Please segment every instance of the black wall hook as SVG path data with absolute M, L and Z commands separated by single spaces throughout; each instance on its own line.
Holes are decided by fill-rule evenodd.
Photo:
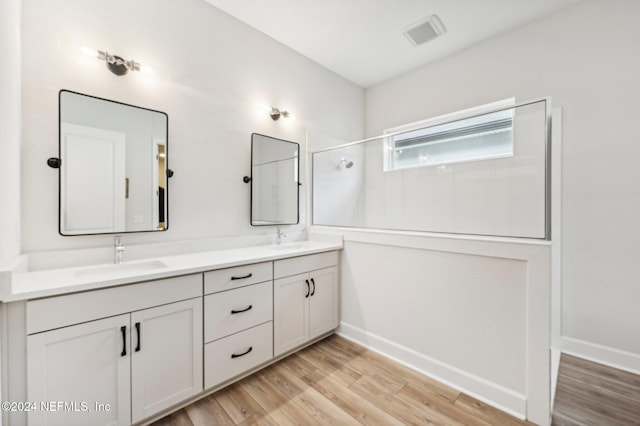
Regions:
M 252 179 L 252 178 L 248 176 L 244 176 L 243 178 L 243 182 L 245 183 L 249 183 Z
M 61 161 L 60 158 L 54 157 L 52 157 L 47 160 L 47 165 L 52 168 L 59 169 L 61 165 Z
M 166 173 L 168 178 L 169 176 L 169 178 L 173 177 L 174 173 L 173 170 L 169 169 L 168 168 Z

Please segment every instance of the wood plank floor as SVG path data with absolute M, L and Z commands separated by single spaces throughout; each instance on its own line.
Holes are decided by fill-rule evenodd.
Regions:
M 406 424 L 425 425 L 531 425 L 468 396 L 338 336 L 333 335 L 205 398 L 154 423 L 153 426 L 248 425 L 328 425 L 402 425 Z
M 554 426 L 585 425 L 609 426 L 620 425 L 640 425 L 640 376 L 598 364 L 575 357 L 564 354 L 561 357 L 552 423 Z

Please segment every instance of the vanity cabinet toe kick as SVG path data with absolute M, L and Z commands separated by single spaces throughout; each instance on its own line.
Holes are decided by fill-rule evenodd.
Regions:
M 22 370 L 24 386 L 10 386 L 5 400 L 73 402 L 79 410 L 34 411 L 27 413 L 4 413 L 4 424 L 108 424 L 127 425 L 148 422 L 219 389 L 330 333 L 338 327 L 338 304 L 337 251 L 331 251 L 115 287 L 18 302 L 8 312 L 8 321 L 20 321 L 23 325 L 10 335 L 9 376 L 19 379 Z

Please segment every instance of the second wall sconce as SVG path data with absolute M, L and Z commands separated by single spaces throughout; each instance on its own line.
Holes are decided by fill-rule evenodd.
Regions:
M 291 115 L 289 111 L 283 110 L 282 111 L 275 107 L 272 107 L 270 113 L 270 117 L 275 121 L 279 120 L 280 117 L 288 118 L 292 116 Z

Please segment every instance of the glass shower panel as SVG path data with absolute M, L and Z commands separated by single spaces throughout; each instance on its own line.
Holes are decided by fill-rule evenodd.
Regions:
M 547 102 L 544 100 L 473 117 L 320 151 L 313 154 L 313 224 L 317 225 L 447 233 L 544 239 L 546 235 L 547 201 Z M 410 160 L 407 149 L 417 153 Z
M 313 223 L 333 226 L 366 227 L 365 210 L 365 189 L 364 182 L 365 163 L 363 154 L 367 146 L 359 144 L 339 149 L 332 149 L 313 154 Z

